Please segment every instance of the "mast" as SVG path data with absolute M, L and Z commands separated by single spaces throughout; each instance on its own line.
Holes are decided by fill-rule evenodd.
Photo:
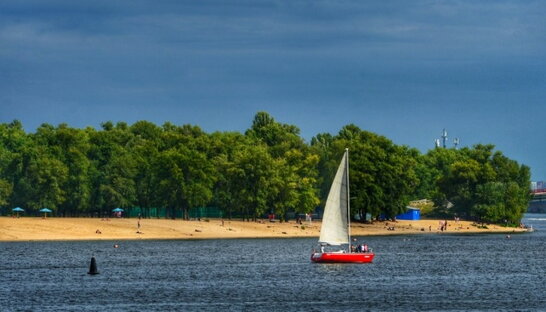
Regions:
M 351 217 L 350 216 L 350 198 L 349 177 L 349 151 L 347 147 L 345 150 L 346 154 L 346 177 L 347 197 L 347 210 L 348 208 L 347 215 L 347 222 L 348 230 L 347 228 L 349 247 L 348 245 L 349 250 L 347 251 L 351 252 L 351 246 L 352 242 L 351 242 L 350 221 Z

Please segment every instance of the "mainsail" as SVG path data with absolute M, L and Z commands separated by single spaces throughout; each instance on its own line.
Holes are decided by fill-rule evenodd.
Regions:
M 346 150 L 337 171 L 328 196 L 325 207 L 323 217 L 319 243 L 323 244 L 334 245 L 349 244 L 348 223 L 348 151 Z

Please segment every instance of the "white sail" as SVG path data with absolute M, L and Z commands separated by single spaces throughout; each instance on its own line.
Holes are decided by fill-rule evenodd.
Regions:
M 323 244 L 334 245 L 349 244 L 348 225 L 348 180 L 348 152 L 346 151 L 339 167 L 337 171 L 327 199 L 324 211 L 320 236 L 319 243 Z

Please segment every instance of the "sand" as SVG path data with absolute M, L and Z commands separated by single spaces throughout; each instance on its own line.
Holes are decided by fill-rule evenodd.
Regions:
M 240 238 L 276 238 L 299 237 L 319 237 L 321 224 L 319 221 L 305 222 L 301 225 L 293 221 L 282 223 L 265 221 L 255 222 L 232 221 L 215 219 L 197 221 L 154 219 L 140 219 L 140 234 L 137 228 L 138 219 L 112 218 L 107 220 L 96 218 L 46 218 L 24 217 L 18 218 L 0 217 L 0 241 L 35 241 L 58 240 L 120 240 L 143 239 L 217 239 Z M 379 222 L 371 224 L 353 223 L 351 227 L 351 236 L 382 235 L 428 234 L 463 233 L 502 233 L 525 232 L 525 229 L 513 228 L 508 228 L 496 225 L 489 225 L 487 229 L 481 229 L 471 222 L 467 221 L 448 221 L 447 231 L 439 231 L 439 220 L 420 220 L 416 221 Z M 394 226 L 394 231 L 388 228 Z

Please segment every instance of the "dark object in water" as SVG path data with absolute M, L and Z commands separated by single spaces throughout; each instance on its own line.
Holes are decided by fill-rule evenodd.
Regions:
M 92 257 L 91 260 L 90 266 L 88 274 L 94 275 L 99 274 L 98 270 L 97 269 L 96 261 L 95 257 Z

